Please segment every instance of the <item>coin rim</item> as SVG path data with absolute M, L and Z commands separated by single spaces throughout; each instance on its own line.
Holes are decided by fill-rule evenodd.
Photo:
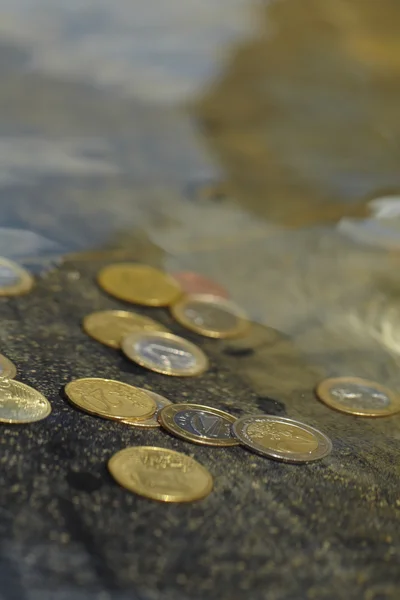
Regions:
M 0 354 L 0 366 L 2 367 L 3 371 L 0 375 L 0 380 L 1 378 L 10 379 L 14 379 L 17 374 L 17 368 L 15 364 L 3 354 Z
M 212 294 L 187 294 L 170 306 L 170 311 L 172 315 L 179 324 L 190 330 L 203 336 L 218 339 L 226 339 L 238 337 L 247 331 L 250 325 L 250 322 L 246 313 L 232 301 Z M 193 301 L 208 304 L 222 305 L 221 307 L 227 309 L 231 306 L 231 311 L 227 310 L 227 312 L 231 312 L 236 318 L 238 322 L 236 327 L 228 331 L 220 332 L 222 331 L 208 329 L 197 325 L 185 317 L 183 310 L 188 303 Z
M 233 435 L 231 440 L 226 440 L 211 438 L 202 438 L 185 430 L 177 425 L 174 420 L 175 415 L 183 410 L 199 410 L 209 412 L 226 420 L 232 426 L 237 419 L 231 414 L 213 407 L 191 403 L 181 403 L 169 405 L 160 410 L 157 417 L 162 427 L 167 431 L 184 440 L 192 442 L 197 444 L 218 447 L 227 447 L 236 446 L 241 443 Z
M 11 379 L 12 383 L 17 387 L 28 388 L 29 390 L 33 390 L 34 394 L 39 396 L 45 401 L 46 405 L 46 412 L 42 414 L 39 418 L 28 420 L 6 419 L 0 416 L 0 422 L 8 424 L 28 424 L 38 422 L 48 417 L 52 413 L 52 408 L 51 404 L 47 398 L 33 387 L 18 381 Z
M 171 333 L 154 331 L 156 332 L 144 332 L 134 332 L 125 337 L 121 345 L 122 350 L 127 358 L 145 368 L 152 371 L 166 375 L 181 377 L 187 377 L 199 375 L 205 372 L 209 366 L 209 361 L 203 350 L 193 343 L 180 336 Z M 152 366 L 145 360 L 143 360 L 139 354 L 135 352 L 129 352 L 128 346 L 131 345 L 133 348 L 136 341 L 134 338 L 142 338 L 147 335 L 160 336 L 164 339 L 181 342 L 189 346 L 193 355 L 201 363 L 197 369 L 192 368 L 190 372 L 187 371 L 183 372 L 173 372 L 169 370 L 161 368 L 156 368 Z
M 182 289 L 182 293 L 185 295 L 212 295 L 227 300 L 231 300 L 228 291 L 222 286 L 213 280 L 201 274 L 194 271 L 176 271 L 171 273 L 170 273 L 173 278 L 177 280 Z M 219 294 L 216 292 L 191 292 L 186 290 L 184 284 L 182 284 L 179 278 L 180 276 L 184 276 L 187 275 L 194 276 L 207 282 L 209 281 L 212 285 L 219 289 L 221 293 Z
M 157 407 L 155 412 L 153 416 L 146 420 L 140 421 L 134 421 L 127 419 L 123 419 L 121 423 L 132 426 L 141 428 L 152 429 L 159 428 L 160 424 L 157 417 L 160 411 L 164 408 L 174 403 L 164 396 L 155 392 L 151 390 L 147 390 L 144 388 L 138 388 L 146 392 L 152 397 L 155 402 Z M 155 396 L 159 397 L 168 402 L 162 408 L 158 409 L 157 402 L 154 397 Z
M 81 378 L 75 379 L 67 383 L 64 387 L 64 391 L 66 396 L 72 405 L 87 413 L 88 414 L 109 420 L 122 421 L 122 419 L 126 419 L 128 417 L 124 416 L 104 415 L 92 410 L 82 406 L 76 402 L 72 399 L 68 392 L 68 388 L 73 384 L 77 382 L 87 381 L 90 380 L 103 381 L 115 383 L 131 388 L 138 389 L 142 389 L 129 384 L 115 380 L 104 378 L 87 377 L 85 378 Z M 146 420 L 152 417 L 155 413 L 157 409 L 156 405 L 153 399 L 149 396 L 155 407 L 155 409 L 151 415 L 142 416 L 137 418 L 138 421 L 142 420 Z M 129 417 L 136 420 L 136 417 Z
M 97 281 L 101 288 L 109 294 L 114 297 L 129 303 L 143 306 L 158 307 L 163 307 L 168 306 L 179 298 L 182 294 L 182 290 L 178 282 L 169 274 L 155 267 L 141 263 L 125 262 L 120 263 L 113 263 L 102 268 L 97 275 Z M 146 300 L 146 301 L 134 299 L 133 293 L 129 298 L 124 294 L 118 293 L 118 289 L 116 289 L 112 286 L 110 287 L 107 283 L 106 277 L 107 271 L 115 268 L 128 267 L 144 267 L 162 276 L 175 286 L 176 290 L 168 299 L 162 299 Z
M 366 379 L 359 377 L 345 376 L 343 377 L 333 377 L 324 379 L 317 384 L 315 391 L 317 398 L 328 407 L 345 414 L 349 414 L 354 416 L 376 418 L 390 416 L 394 415 L 400 412 L 400 395 L 389 388 L 371 380 Z M 333 385 L 338 383 L 352 383 L 358 385 L 363 385 L 371 387 L 384 394 L 388 397 L 390 402 L 389 407 L 382 410 L 374 409 L 366 410 L 356 409 L 355 410 L 339 404 L 331 397 L 330 390 Z
M 155 446 L 131 446 L 120 450 L 111 457 L 108 462 L 108 469 L 111 475 L 118 484 L 125 489 L 142 497 L 147 499 L 171 503 L 180 503 L 191 502 L 203 499 L 210 494 L 213 489 L 213 477 L 209 471 L 200 463 L 192 457 L 184 453 L 168 449 Z M 122 453 L 133 450 L 139 451 L 144 449 L 147 450 L 154 450 L 178 455 L 182 455 L 190 459 L 206 474 L 208 481 L 207 485 L 202 492 L 182 499 L 175 499 L 169 494 L 157 494 L 151 495 L 140 492 L 132 486 L 128 486 L 121 481 L 112 470 L 113 464 Z
M 331 439 L 316 428 L 293 419 L 271 415 L 260 414 L 258 415 L 249 415 L 239 418 L 232 426 L 233 434 L 240 440 L 241 444 L 250 449 L 254 452 L 263 456 L 284 462 L 291 463 L 304 463 L 316 461 L 326 457 L 331 453 L 333 447 Z M 265 421 L 275 421 L 297 426 L 312 434 L 317 438 L 318 446 L 315 450 L 313 455 L 301 453 L 297 453 L 297 456 L 289 456 L 282 452 L 273 449 L 269 450 L 264 448 L 253 442 L 251 443 L 244 437 L 243 432 L 246 422 L 254 421 L 256 419 L 261 419 Z
M 27 270 L 17 263 L 3 257 L 0 257 L 0 265 L 4 265 L 8 267 L 14 271 L 18 276 L 20 280 L 18 283 L 8 286 L 4 287 L 0 286 L 0 297 L 17 296 L 26 294 L 31 291 L 34 284 L 34 278 Z

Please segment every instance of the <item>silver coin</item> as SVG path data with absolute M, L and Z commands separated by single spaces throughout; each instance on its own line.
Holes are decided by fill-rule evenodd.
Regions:
M 232 427 L 233 434 L 238 438 L 243 445 L 257 453 L 267 457 L 286 462 L 301 463 L 322 459 L 332 451 L 332 443 L 326 435 L 313 427 L 291 419 L 269 415 L 258 415 L 256 416 L 248 416 L 241 418 L 234 423 Z
M 11 423 L 29 423 L 41 420 L 47 417 L 51 411 L 51 406 L 47 399 L 41 394 L 29 386 L 17 381 L 2 378 L 0 381 L 0 422 Z
M 152 391 L 142 388 L 138 388 L 145 392 L 152 397 L 156 404 L 156 412 L 151 418 L 144 421 L 132 421 L 128 419 L 123 419 L 122 422 L 126 424 L 131 425 L 135 427 L 146 428 L 156 428 L 161 426 L 158 420 L 158 415 L 161 410 L 166 406 L 167 406 L 173 403 L 165 397 Z
M 208 359 L 200 348 L 183 338 L 169 333 L 161 332 L 151 332 L 141 331 L 132 333 L 125 338 L 122 343 L 122 349 L 126 356 L 135 362 L 148 369 L 164 374 L 174 376 L 190 376 L 197 375 L 205 371 L 208 366 Z

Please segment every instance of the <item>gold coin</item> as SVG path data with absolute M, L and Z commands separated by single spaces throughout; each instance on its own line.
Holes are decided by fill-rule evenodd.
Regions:
M 215 338 L 227 338 L 236 337 L 244 333 L 249 328 L 249 322 L 245 313 L 232 302 L 218 296 L 207 294 L 196 294 L 187 296 L 179 300 L 171 306 L 171 312 L 175 319 L 182 325 L 188 329 L 205 336 Z
M 113 348 L 120 348 L 123 339 L 129 334 L 136 331 L 168 331 L 162 324 L 148 317 L 132 312 L 117 310 L 106 310 L 92 313 L 86 316 L 83 321 L 83 327 L 86 333 L 96 340 L 104 344 Z
M 1 354 L 0 355 L 0 378 L 12 379 L 16 376 L 17 370 L 15 365 L 8 358 Z
M 34 282 L 32 275 L 26 270 L 14 262 L 4 258 L 0 258 L 0 296 L 14 296 L 26 294 L 32 289 Z
M 142 305 L 155 307 L 162 306 L 166 306 L 177 300 L 181 293 L 181 289 L 177 281 L 167 274 L 155 268 L 146 265 L 131 263 L 118 263 L 103 268 L 98 275 L 98 281 L 100 285 L 105 291 L 119 299 L 129 302 Z
M 46 418 L 51 412 L 51 406 L 47 399 L 40 393 L 26 384 L 5 378 L 0 378 L 0 422 L 15 424 L 32 423 Z
M 183 403 L 181 404 L 173 404 L 162 409 L 159 414 L 158 418 L 161 425 L 169 432 L 185 440 L 204 445 L 219 446 L 231 446 L 240 444 L 237 438 L 232 435 L 231 428 L 232 424 L 236 422 L 236 418 L 226 412 L 213 408 L 195 404 Z
M 156 405 L 153 399 L 143 390 L 127 384 L 117 381 L 100 378 L 83 378 L 72 381 L 65 386 L 65 391 L 70 401 L 79 408 L 88 413 L 105 418 L 118 420 L 127 419 L 135 419 L 144 420 L 149 418 L 156 412 Z
M 185 339 L 169 333 L 157 332 L 136 332 L 123 339 L 122 346 L 122 350 L 129 359 L 150 370 L 167 375 L 174 376 L 192 376 L 202 374 L 208 367 L 208 360 L 202 350 L 192 343 Z
M 109 460 L 108 467 L 111 474 L 118 483 L 127 489 L 144 497 L 165 502 L 188 502 L 201 499 L 208 495 L 211 491 L 213 486 L 213 478 L 205 468 L 192 458 L 184 454 L 167 449 L 148 446 L 130 447 L 118 452 Z
M 157 409 L 154 415 L 149 419 L 141 421 L 135 420 L 124 419 L 121 421 L 125 424 L 130 425 L 137 427 L 144 428 L 157 428 L 161 426 L 158 420 L 158 415 L 160 410 L 166 406 L 172 404 L 170 400 L 161 395 L 154 392 L 147 390 L 143 390 L 155 401 Z
M 316 392 L 319 399 L 331 408 L 352 415 L 368 417 L 380 417 L 389 416 L 394 414 L 400 412 L 400 395 L 380 384 L 372 381 L 356 377 L 338 377 L 323 380 L 316 388 Z

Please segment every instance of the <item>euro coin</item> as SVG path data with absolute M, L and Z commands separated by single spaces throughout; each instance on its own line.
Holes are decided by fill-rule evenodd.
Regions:
M 47 417 L 51 412 L 51 406 L 48 400 L 40 393 L 28 385 L 10 379 L 0 378 L 0 422 L 14 424 L 21 424 L 39 421 Z
M 154 415 L 149 419 L 141 421 L 133 420 L 126 419 L 122 420 L 123 423 L 137 427 L 146 428 L 156 428 L 160 427 L 160 422 L 159 424 L 158 417 L 159 411 L 168 405 L 172 404 L 170 400 L 161 395 L 149 390 L 143 390 L 153 399 L 156 405 L 156 411 Z
M 33 288 L 34 280 L 31 274 L 21 266 L 14 262 L 4 258 L 0 258 L 0 296 L 16 296 L 26 294 Z
M 83 321 L 83 328 L 86 333 L 97 341 L 112 348 L 120 348 L 123 339 L 129 334 L 136 331 L 168 331 L 162 324 L 148 317 L 132 312 L 117 310 L 106 310 L 92 313 L 86 316 Z
M 1 354 L 0 355 L 0 378 L 12 379 L 16 376 L 17 370 L 15 365 L 8 358 Z

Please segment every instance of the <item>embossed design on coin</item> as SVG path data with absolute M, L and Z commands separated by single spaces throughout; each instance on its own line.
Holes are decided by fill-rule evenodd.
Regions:
M 239 336 L 245 332 L 249 326 L 249 322 L 245 313 L 231 301 L 209 294 L 194 294 L 196 295 L 186 296 L 171 306 L 171 312 L 175 319 L 183 326 L 204 336 L 215 338 L 227 338 Z
M 34 389 L 27 385 L 10 379 L 0 378 L 0 422 L 20 424 L 36 422 L 45 418 L 51 413 L 51 405 L 45 397 Z
M 143 390 L 153 399 L 156 405 L 156 411 L 154 415 L 149 419 L 141 421 L 125 419 L 122 420 L 123 423 L 137 427 L 146 428 L 157 428 L 161 426 L 158 420 L 158 415 L 161 410 L 166 406 L 172 404 L 170 400 L 163 396 L 152 391 L 147 390 Z
M 316 392 L 319 399 L 330 407 L 344 413 L 367 417 L 378 417 L 389 416 L 394 414 L 400 412 L 400 395 L 376 382 L 356 377 L 340 377 L 323 380 L 317 387 Z
M 204 445 L 221 446 L 229 446 L 238 445 L 238 440 L 231 434 L 231 426 L 237 419 L 231 415 L 223 411 L 210 407 L 200 405 L 183 403 L 181 404 L 173 404 L 161 410 L 158 417 L 161 424 L 167 431 L 185 440 Z
M 171 275 L 180 283 L 183 293 L 192 295 L 195 294 L 206 294 L 228 299 L 229 296 L 227 291 L 220 285 L 216 282 L 203 276 L 203 275 L 193 272 L 187 271 L 182 272 L 176 272 Z
M 34 283 L 34 280 L 30 273 L 19 265 L 7 259 L 0 257 L 0 296 L 9 296 L 22 295 L 29 292 L 32 288 Z
M 332 444 L 328 437 L 315 428 L 294 420 L 270 415 L 253 416 L 243 417 L 235 422 L 232 427 L 233 434 L 239 439 L 241 443 L 250 449 L 264 456 L 286 462 L 300 463 L 314 461 L 325 457 L 332 451 Z
M 95 378 L 83 378 L 68 383 L 65 388 L 65 392 L 72 403 L 86 412 L 105 418 L 121 420 L 124 419 L 141 419 L 145 420 L 151 417 L 155 413 L 156 405 L 154 401 L 146 391 L 124 383 L 107 379 Z
M 208 360 L 200 348 L 183 338 L 168 333 L 158 332 L 138 332 L 130 335 L 125 338 L 122 343 L 122 349 L 126 356 L 135 362 L 148 369 L 168 375 L 175 376 L 192 376 L 197 375 L 205 371 L 208 366 Z
M 177 300 L 181 294 L 181 289 L 177 281 L 167 274 L 153 267 L 146 265 L 131 263 L 120 263 L 107 266 L 101 270 L 98 276 L 98 282 L 103 289 L 110 294 L 122 300 L 137 304 L 149 306 L 166 306 Z
M 17 371 L 16 367 L 8 358 L 1 354 L 0 355 L 0 378 L 2 378 L 13 379 L 16 375 Z
M 84 318 L 83 325 L 85 332 L 93 338 L 102 343 L 113 348 L 120 348 L 123 338 L 136 331 L 169 331 L 162 324 L 148 317 L 132 312 L 116 310 L 107 310 L 92 313 Z
M 133 492 L 151 499 L 167 502 L 187 502 L 202 499 L 212 491 L 213 481 L 211 475 L 203 466 L 187 455 L 174 451 L 161 448 L 141 446 L 143 447 L 131 447 L 120 451 L 111 458 L 108 465 L 111 474 L 120 485 Z

